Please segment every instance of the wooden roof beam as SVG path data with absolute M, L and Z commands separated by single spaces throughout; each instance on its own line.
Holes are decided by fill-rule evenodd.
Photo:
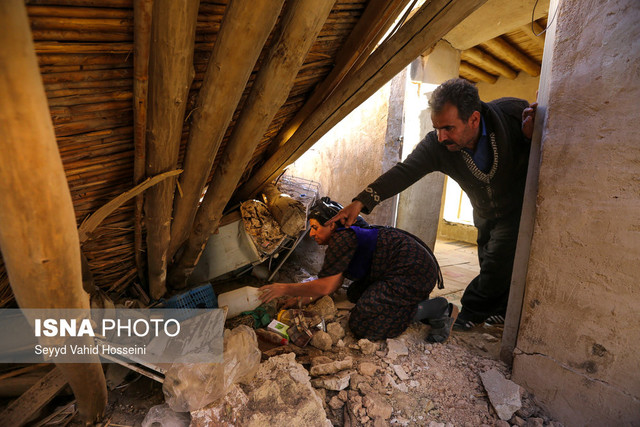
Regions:
M 149 61 L 151 36 L 151 21 L 153 0 L 134 0 L 134 72 L 133 99 L 134 115 L 134 185 L 140 184 L 145 179 L 146 137 Z M 144 194 L 136 196 L 134 207 L 134 254 L 138 277 L 142 284 L 146 283 L 145 265 L 142 248 L 143 240 L 142 223 Z
M 250 2 L 236 1 L 230 2 L 226 10 L 198 97 L 188 138 L 183 166 L 184 171 L 179 180 L 182 194 L 176 194 L 171 229 L 171 241 L 168 252 L 170 261 L 178 249 L 187 239 L 195 217 L 199 201 L 222 140 L 244 91 L 246 85 L 267 39 L 275 24 L 283 6 L 284 0 L 257 0 Z
M 153 7 L 152 39 L 149 68 L 150 72 L 147 135 L 146 176 L 152 176 L 176 169 L 189 89 L 194 76 L 193 63 L 194 42 L 199 0 L 190 0 L 183 2 L 176 2 L 172 0 L 155 0 Z M 172 177 L 147 190 L 145 204 L 147 236 L 147 257 L 150 295 L 154 300 L 162 297 L 166 291 L 167 252 L 169 247 L 171 216 L 176 178 Z
M 304 105 L 296 114 L 281 130 L 277 136 L 272 142 L 268 152 L 273 155 L 274 151 L 290 138 L 300 125 L 331 93 L 350 71 L 359 68 L 405 7 L 410 0 L 371 0 L 336 57 L 334 67 L 326 77 L 316 88 Z
M 484 42 L 483 45 L 496 52 L 500 55 L 506 58 L 528 74 L 534 77 L 540 74 L 541 67 L 527 56 L 514 47 L 504 39 L 498 36 L 497 38 Z
M 278 176 L 283 169 L 298 158 L 323 135 L 423 52 L 435 44 L 452 28 L 482 4 L 486 0 L 473 0 L 462 2 L 450 0 L 434 0 L 423 5 L 415 16 L 403 25 L 395 34 L 376 49 L 361 68 L 344 80 L 333 92 L 302 124 L 290 139 L 269 158 L 237 192 L 236 200 L 244 200 L 254 195 L 266 184 Z
M 497 77 L 493 75 L 488 73 L 481 69 L 470 64 L 466 62 L 460 62 L 460 74 L 466 74 L 472 76 L 475 81 L 481 81 L 492 84 L 497 81 Z
M 23 0 L 5 0 L 0 3 L 0 67 L 0 194 L 0 247 L 13 292 L 20 308 L 73 308 L 90 310 L 89 298 L 82 285 L 80 246 L 71 194 L 58 148 L 46 96 L 37 61 L 25 6 Z M 93 357 L 94 363 L 78 364 L 60 363 L 58 367 L 70 385 L 76 397 L 81 418 L 88 424 L 98 419 L 105 409 L 107 398 L 106 381 L 97 355 Z M 6 419 L 7 412 L 2 413 L 3 425 L 22 425 L 20 418 L 24 413 L 17 411 L 12 414 L 18 418 Z M 92 344 L 90 337 L 79 344 Z
M 534 21 L 522 26 L 521 29 L 531 40 L 535 42 L 540 50 L 544 50 L 545 38 L 545 30 L 538 22 Z
M 470 60 L 483 67 L 486 68 L 495 73 L 512 80 L 517 77 L 517 73 L 508 66 L 491 55 L 484 52 L 477 48 L 471 48 L 461 52 L 461 60 Z
M 201 206 L 198 210 L 190 235 L 179 258 L 170 271 L 169 286 L 180 287 L 185 284 L 188 276 L 195 266 L 210 236 L 218 227 L 222 214 L 255 150 L 274 117 L 287 98 L 299 70 L 311 46 L 317 37 L 333 6 L 335 0 L 298 0 L 294 2 L 289 2 L 282 21 L 280 33 L 271 46 L 268 56 L 257 75 L 247 100 L 226 146 L 219 164 L 216 169 Z

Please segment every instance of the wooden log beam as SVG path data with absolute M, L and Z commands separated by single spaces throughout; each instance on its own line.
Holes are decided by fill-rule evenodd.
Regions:
M 471 48 L 461 52 L 461 59 L 466 61 L 470 60 L 483 67 L 487 68 L 495 73 L 512 80 L 517 77 L 517 73 L 507 65 L 490 55 L 477 48 Z
M 482 44 L 491 50 L 504 57 L 531 76 L 539 76 L 541 67 L 527 56 L 514 47 L 507 41 L 500 37 L 489 40 Z
M 176 169 L 189 90 L 194 75 L 193 62 L 194 42 L 199 0 L 188 0 L 184 2 L 176 2 L 172 0 L 155 0 L 153 6 L 152 40 L 150 53 L 148 107 L 146 175 L 151 176 Z M 151 297 L 155 299 L 162 297 L 166 291 L 167 252 L 169 248 L 171 217 L 175 184 L 175 178 L 170 178 L 148 190 L 145 199 L 145 207 L 147 235 L 147 254 L 149 289 Z
M 89 299 L 82 287 L 80 247 L 71 197 L 57 146 L 43 86 L 38 67 L 24 2 L 20 0 L 4 0 L 0 4 L 0 67 L 0 179 L 0 245 L 13 292 L 21 308 L 89 308 Z M 106 383 L 99 359 L 95 356 L 95 363 L 78 365 L 60 364 L 59 368 L 75 393 L 82 418 L 91 423 L 103 413 L 107 400 Z
M 446 33 L 486 0 L 477 0 L 458 2 L 447 0 L 436 0 L 426 4 L 389 39 L 379 46 L 360 69 L 343 81 L 325 101 L 305 121 L 291 138 L 272 156 L 264 164 L 237 192 L 235 199 L 244 200 L 255 194 L 266 184 L 276 177 L 289 164 L 294 161 L 317 141 L 323 135 L 423 52 L 439 41 Z
M 461 74 L 467 74 L 471 76 L 474 80 L 478 81 L 482 81 L 491 84 L 495 83 L 497 81 L 497 77 L 491 74 L 490 74 L 479 68 L 466 62 L 461 62 L 460 65 L 459 70 Z
M 544 50 L 545 38 L 545 29 L 538 22 L 534 21 L 529 24 L 523 25 L 521 29 L 531 40 L 535 42 L 538 47 L 542 50 Z
M 147 111 L 148 103 L 148 84 L 153 0 L 134 0 L 134 84 L 133 88 L 134 126 L 134 184 L 140 184 L 145 178 Z M 138 277 L 142 284 L 147 283 L 143 246 L 143 212 L 144 194 L 136 196 L 134 207 L 134 230 L 135 262 L 138 272 Z
M 218 227 L 223 210 L 231 197 L 252 155 L 279 109 L 286 101 L 298 71 L 330 12 L 335 0 L 300 0 L 289 3 L 281 21 L 280 32 L 271 45 L 267 58 L 260 68 L 244 107 L 236 123 L 194 222 L 191 233 L 182 252 L 170 273 L 169 283 L 170 287 L 182 287 L 195 266 L 210 236 Z
M 326 99 L 351 70 L 359 68 L 410 0 L 371 0 L 339 52 L 336 56 L 334 67 L 324 80 L 319 84 L 305 104 L 296 114 L 293 119 L 286 124 L 271 144 L 268 153 L 272 154 L 290 138 L 304 120 Z
M 199 200 L 215 159 L 216 154 L 243 93 L 248 80 L 265 43 L 277 20 L 284 2 L 283 0 L 261 0 L 252 2 L 235 1 L 230 3 L 225 13 L 222 26 L 210 60 L 207 69 L 194 112 L 183 165 L 184 172 L 178 181 L 183 194 L 176 194 L 169 252 L 169 260 L 187 238 L 194 220 Z

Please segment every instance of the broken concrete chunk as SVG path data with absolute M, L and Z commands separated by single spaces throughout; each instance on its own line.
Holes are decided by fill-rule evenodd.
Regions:
M 490 401 L 496 411 L 498 417 L 502 420 L 509 420 L 516 411 L 521 407 L 520 392 L 520 386 L 511 381 L 506 379 L 497 369 L 492 369 L 488 371 L 480 374 L 481 379 Z
M 334 360 L 326 356 L 322 355 L 311 358 L 310 362 L 312 367 L 319 365 L 323 365 L 325 364 L 332 363 Z
M 314 312 L 318 314 L 326 320 L 324 321 L 331 320 L 336 316 L 337 310 L 335 306 L 332 298 L 328 296 L 324 296 L 314 303 L 307 306 L 307 310 Z
M 328 404 L 332 409 L 339 409 L 343 407 L 345 403 L 344 401 L 338 398 L 338 396 L 333 396 L 330 400 Z
M 343 360 L 335 361 L 331 361 L 328 363 L 316 365 L 311 367 L 310 372 L 311 376 L 317 376 L 324 375 L 333 374 L 346 369 L 350 369 L 352 367 L 353 361 L 351 357 L 347 357 Z
M 377 347 L 377 345 L 367 339 L 360 339 L 357 343 L 358 347 L 363 354 L 368 355 L 372 354 L 376 351 Z
M 394 371 L 400 380 L 404 381 L 409 379 L 410 378 L 401 365 L 392 365 L 392 367 Z
M 386 357 L 394 361 L 398 356 L 404 355 L 408 355 L 408 348 L 403 340 L 395 339 L 387 339 L 387 353 Z
M 338 323 L 336 322 L 332 322 L 334 323 L 329 323 L 327 326 L 327 332 L 331 337 L 334 344 L 338 342 L 340 340 L 345 336 L 345 331 L 343 327 Z
M 323 388 L 329 390 L 339 391 L 345 389 L 349 386 L 350 380 L 351 375 L 347 372 L 344 371 L 337 374 L 333 375 L 316 378 L 311 381 L 312 387 Z
M 381 418 L 386 420 L 390 418 L 392 413 L 392 406 L 387 402 L 385 398 L 376 393 L 370 393 L 365 395 L 363 399 L 363 404 L 365 408 L 366 406 L 368 416 L 371 418 Z
M 311 345 L 317 348 L 325 351 L 331 349 L 332 344 L 332 340 L 331 336 L 327 333 L 323 331 L 316 331 L 310 341 Z
M 371 377 L 369 376 L 373 376 L 377 371 L 378 367 L 376 364 L 368 362 L 363 362 L 358 366 L 358 370 L 361 375 Z
M 202 409 L 191 412 L 191 422 L 190 427 L 204 427 L 212 425 L 218 425 L 223 426 L 232 425 L 236 425 L 243 408 L 247 405 L 248 397 L 238 385 L 234 384 L 222 400 L 216 402 Z

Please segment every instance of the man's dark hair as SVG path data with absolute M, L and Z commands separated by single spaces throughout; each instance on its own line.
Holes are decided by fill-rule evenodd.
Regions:
M 475 111 L 481 111 L 481 104 L 477 88 L 471 83 L 465 79 L 455 78 L 447 81 L 438 86 L 433 93 L 429 101 L 429 106 L 434 113 L 440 113 L 447 102 L 457 108 L 459 117 L 462 121 L 466 122 Z

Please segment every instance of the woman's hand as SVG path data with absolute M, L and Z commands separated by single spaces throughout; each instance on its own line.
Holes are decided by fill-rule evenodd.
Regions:
M 275 299 L 283 296 L 290 295 L 290 288 L 291 284 L 283 283 L 274 283 L 269 285 L 265 285 L 259 288 L 259 290 L 261 293 L 259 297 L 263 303 L 267 303 Z

